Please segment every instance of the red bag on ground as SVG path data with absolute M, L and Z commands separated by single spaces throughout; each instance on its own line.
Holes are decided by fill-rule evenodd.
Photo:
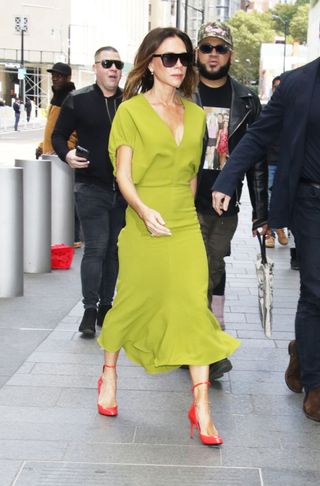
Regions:
M 74 246 L 68 246 L 63 244 L 51 245 L 51 269 L 69 269 L 72 263 L 74 252 Z

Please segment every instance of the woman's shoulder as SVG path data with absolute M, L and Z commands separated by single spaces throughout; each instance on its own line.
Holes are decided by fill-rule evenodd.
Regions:
M 130 112 L 131 110 L 137 108 L 135 107 L 141 103 L 141 94 L 138 94 L 127 100 L 121 102 L 120 106 L 118 107 L 123 111 L 128 111 Z
M 183 103 L 187 109 L 193 113 L 201 118 L 205 118 L 205 116 L 206 116 L 204 111 L 203 108 L 198 105 L 193 101 L 191 99 L 183 98 L 182 97 Z

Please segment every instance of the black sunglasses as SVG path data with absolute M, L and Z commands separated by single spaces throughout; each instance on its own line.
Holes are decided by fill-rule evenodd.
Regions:
M 154 54 L 153 57 L 160 57 L 162 61 L 163 66 L 169 68 L 174 67 L 177 63 L 178 59 L 180 59 L 181 64 L 186 67 L 192 64 L 193 62 L 193 55 L 189 53 L 185 52 L 181 53 L 170 53 L 158 54 Z
M 215 48 L 216 53 L 219 54 L 226 54 L 231 51 L 231 49 L 228 45 L 224 44 L 219 45 L 205 44 L 201 44 L 199 47 L 200 52 L 204 54 L 210 54 Z
M 121 70 L 123 69 L 124 65 L 124 64 L 122 61 L 118 60 L 109 60 L 105 59 L 105 60 L 95 62 L 97 63 L 101 63 L 101 64 L 103 68 L 107 69 L 111 68 L 113 64 L 115 65 L 116 69 Z

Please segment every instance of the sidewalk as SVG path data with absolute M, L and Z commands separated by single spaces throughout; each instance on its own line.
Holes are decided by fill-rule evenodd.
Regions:
M 167 375 L 149 376 L 121 355 L 118 368 L 119 384 L 118 400 L 120 413 L 117 418 L 99 416 L 96 410 L 97 378 L 101 370 L 102 354 L 94 340 L 83 340 L 77 332 L 82 313 L 81 303 L 77 304 L 26 360 L 0 391 L 0 486 L 106 486 L 279 486 L 313 486 L 320 483 L 320 425 L 305 418 L 302 409 L 303 396 L 291 393 L 284 384 L 284 372 L 288 362 L 287 345 L 293 335 L 294 319 L 299 283 L 298 273 L 290 270 L 288 248 L 278 246 L 268 252 L 275 262 L 274 329 L 272 340 L 265 338 L 259 321 L 254 263 L 259 245 L 250 235 L 250 209 L 245 193 L 238 230 L 232 246 L 232 256 L 228 258 L 226 330 L 241 339 L 242 345 L 232 358 L 234 370 L 212 386 L 210 393 L 216 424 L 225 442 L 221 448 L 209 448 L 201 445 L 197 437 L 190 439 L 187 411 L 191 401 L 190 384 L 187 371 L 179 370 Z M 17 312 L 22 301 L 16 300 Z

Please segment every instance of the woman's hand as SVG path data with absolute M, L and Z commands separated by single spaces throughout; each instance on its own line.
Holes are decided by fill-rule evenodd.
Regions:
M 162 217 L 160 213 L 150 208 L 146 207 L 141 212 L 140 217 L 144 222 L 147 228 L 151 235 L 156 237 L 163 236 L 171 236 L 171 230 L 165 226 L 165 222 Z

